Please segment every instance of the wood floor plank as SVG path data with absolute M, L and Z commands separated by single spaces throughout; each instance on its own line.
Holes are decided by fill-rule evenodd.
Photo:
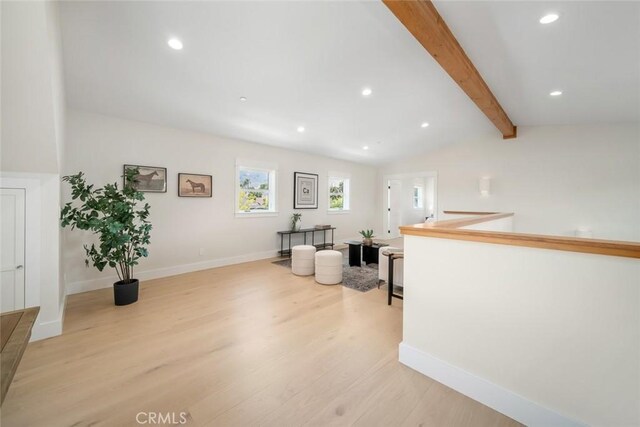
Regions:
M 321 286 L 310 277 L 298 277 L 267 260 L 185 274 L 141 283 L 140 300 L 131 306 L 115 307 L 111 288 L 69 296 L 66 310 L 63 336 L 29 344 L 0 414 L 1 426 L 137 426 L 136 415 L 141 412 L 184 413 L 189 426 L 301 425 L 399 425 L 403 420 L 406 425 L 519 425 L 512 420 L 445 387 L 397 362 L 398 345 L 402 338 L 402 300 L 387 307 L 385 291 L 375 289 L 364 294 L 341 286 Z

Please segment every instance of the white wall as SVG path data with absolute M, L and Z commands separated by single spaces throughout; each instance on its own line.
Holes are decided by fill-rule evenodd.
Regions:
M 530 426 L 572 425 L 572 420 L 595 426 L 640 426 L 640 260 L 626 258 L 436 238 L 405 236 L 403 335 L 400 361 Z
M 348 238 L 356 237 L 359 230 L 373 227 L 375 213 L 372 209 L 376 174 L 373 167 L 282 149 L 204 134 L 70 110 L 67 115 L 66 174 L 84 171 L 88 181 L 97 185 L 121 180 L 123 163 L 168 167 L 168 193 L 144 193 L 150 205 L 153 227 L 149 258 L 142 260 L 137 276 L 142 279 L 213 267 L 230 263 L 275 256 L 280 243 L 275 231 L 288 229 L 293 205 L 293 171 L 319 173 L 319 210 L 301 210 L 303 228 L 326 222 L 337 227 L 335 241 L 339 243 Z M 278 217 L 236 218 L 234 213 L 235 201 L 235 158 L 251 159 L 278 164 Z M 112 285 L 115 273 L 110 271 L 101 274 L 93 268 L 85 268 L 82 244 L 88 241 L 87 234 L 77 231 L 65 231 L 64 259 L 70 293 Z M 327 174 L 329 170 L 350 173 L 351 213 L 327 215 Z M 213 199 L 178 198 L 177 193 L 177 176 L 178 172 L 213 174 Z M 68 189 L 64 188 L 65 194 L 68 200 Z M 198 255 L 202 247 L 204 255 Z
M 49 62 L 51 69 L 51 87 L 53 99 L 53 115 L 57 156 L 58 171 L 63 170 L 64 159 L 66 102 L 63 72 L 62 53 L 59 13 L 59 2 L 47 1 L 45 4 L 46 10 L 48 38 L 50 43 L 49 54 Z
M 63 276 L 61 269 L 60 236 L 59 216 L 60 210 L 60 174 L 48 174 L 40 176 L 41 184 L 41 239 L 40 243 L 41 289 L 40 297 L 41 305 L 41 313 L 38 326 L 34 328 L 32 339 L 40 339 L 62 334 L 65 300 Z
M 40 313 L 33 330 L 32 340 L 61 334 L 64 308 L 64 289 L 62 273 L 60 266 L 60 229 L 58 224 L 60 195 L 59 172 L 63 159 L 65 106 L 57 2 L 1 2 L 1 100 L 0 165 L 1 185 L 25 189 L 27 200 L 27 233 L 26 240 L 27 262 L 25 266 L 27 306 L 40 306 Z
M 507 216 L 509 217 L 500 218 L 489 221 L 482 222 L 466 226 L 460 227 L 462 229 L 481 231 L 509 232 L 513 232 L 514 216 Z M 467 215 L 461 215 L 462 218 L 478 218 L 474 215 L 471 216 Z
M 60 22 L 59 17 L 59 2 L 47 1 L 45 4 L 45 10 L 49 48 L 49 59 L 51 86 L 51 91 L 53 99 L 53 120 L 57 159 L 58 171 L 64 170 L 65 155 L 66 123 L 66 103 L 63 71 Z M 65 291 L 62 257 L 58 255 L 59 289 L 59 299 L 64 305 Z M 61 236 L 61 230 L 58 225 L 57 238 L 59 242 L 58 254 L 62 253 L 63 240 Z M 58 188 L 57 192 L 58 196 L 58 204 L 61 203 L 60 181 L 57 180 Z M 56 211 L 56 224 L 57 226 L 58 213 Z
M 475 138 L 400 162 L 384 165 L 378 173 L 382 175 L 428 170 L 438 172 L 438 210 L 459 210 L 515 212 L 515 231 L 559 235 L 572 235 L 579 226 L 591 228 L 595 238 L 640 241 L 640 133 L 638 124 L 615 125 L 527 127 L 519 127 L 517 139 L 504 141 L 492 134 Z M 481 176 L 491 176 L 491 195 L 486 197 L 479 196 L 478 181 Z M 383 211 L 383 205 L 379 198 L 379 213 Z
M 65 103 L 59 99 L 64 92 L 61 86 L 59 48 L 54 37 L 56 20 L 54 6 L 41 2 L 19 2 L 1 2 L 2 11 L 1 42 L 2 49 L 1 82 L 2 124 L 1 128 L 2 148 L 2 156 L 0 162 L 0 170 L 19 172 L 58 173 L 58 155 L 57 148 L 58 136 L 62 136 L 62 129 L 56 126 L 62 116 L 58 108 Z

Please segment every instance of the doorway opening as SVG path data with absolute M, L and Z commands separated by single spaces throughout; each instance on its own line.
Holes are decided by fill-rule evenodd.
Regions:
M 385 239 L 394 239 L 400 237 L 399 226 L 420 223 L 437 219 L 437 172 L 419 172 L 413 173 L 383 176 L 383 183 L 384 199 L 383 227 Z

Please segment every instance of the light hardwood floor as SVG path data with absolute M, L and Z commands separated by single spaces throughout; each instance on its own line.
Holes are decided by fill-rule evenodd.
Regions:
M 260 425 L 270 426 L 327 425 L 391 426 L 402 425 L 441 426 L 510 426 L 518 423 L 398 363 L 398 346 L 402 336 L 402 301 L 396 300 L 387 307 L 384 289 L 362 293 L 339 286 L 318 286 L 312 279 L 293 276 L 289 270 L 265 260 L 143 282 L 138 303 L 123 307 L 114 307 L 111 288 L 68 297 L 63 336 L 29 344 L 1 411 L 2 426 L 87 426 L 92 425 L 135 426 L 138 412 L 175 413 L 185 412 L 188 425 L 237 426 Z

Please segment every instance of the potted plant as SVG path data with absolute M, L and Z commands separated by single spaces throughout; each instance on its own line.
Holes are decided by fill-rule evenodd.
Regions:
M 87 184 L 83 171 L 77 174 L 63 177 L 63 181 L 68 182 L 72 190 L 72 202 L 66 203 L 61 212 L 61 227 L 69 226 L 83 230 L 89 230 L 99 237 L 99 244 L 84 245 L 86 256 L 85 263 L 88 267 L 90 261 L 100 272 L 107 266 L 115 269 L 120 280 L 113 284 L 115 305 L 126 305 L 138 301 L 139 281 L 133 277 L 134 267 L 140 258 L 148 256 L 147 246 L 150 242 L 150 231 L 152 227 L 148 219 L 150 206 L 144 202 L 144 194 L 134 188 L 133 184 L 126 184 L 121 191 L 116 183 L 108 184 L 99 189 Z M 126 170 L 126 183 L 134 183 L 139 172 L 135 169 Z
M 299 231 L 300 227 L 299 222 L 301 219 L 302 214 L 300 213 L 293 213 L 291 219 L 291 231 Z
M 373 237 L 375 237 L 373 233 L 373 230 L 362 230 L 359 232 L 363 237 L 363 245 L 366 246 L 372 246 L 373 242 Z

